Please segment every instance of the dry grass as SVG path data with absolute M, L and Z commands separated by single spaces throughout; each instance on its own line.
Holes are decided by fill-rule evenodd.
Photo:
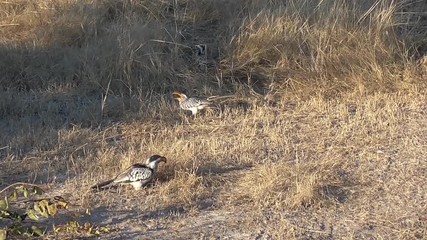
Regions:
M 280 239 L 426 239 L 426 136 L 427 132 L 425 78 L 427 62 L 423 56 L 426 45 L 425 3 L 414 1 L 300 1 L 192 1 L 90 1 L 86 0 L 30 1 L 0 1 L 0 187 L 19 181 L 40 183 L 83 206 L 104 211 L 130 211 L 128 217 L 112 224 L 120 227 L 134 224 L 147 226 L 135 231 L 153 238 L 196 238 L 208 234 L 243 239 L 261 237 Z M 144 198 L 124 187 L 117 192 L 89 193 L 88 188 L 95 183 L 115 175 L 130 164 L 144 161 L 150 154 L 162 154 L 170 160 L 161 166 L 159 177 L 154 187 L 143 190 Z M 177 108 L 170 95 L 173 90 L 184 90 L 190 95 L 234 95 L 218 103 L 216 108 L 193 119 Z M 208 54 L 200 60 L 194 53 L 194 44 L 207 44 Z M 210 217 L 215 231 L 203 225 L 190 229 L 191 222 Z M 120 238 L 133 238 L 124 231 Z

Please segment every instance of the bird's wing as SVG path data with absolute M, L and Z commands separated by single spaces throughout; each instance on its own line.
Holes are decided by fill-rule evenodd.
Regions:
M 140 164 L 135 164 L 120 174 L 115 178 L 114 183 L 126 183 L 138 181 L 149 180 L 153 175 L 153 170 L 150 168 L 144 165 Z
M 209 101 L 193 97 L 195 98 L 190 98 L 183 102 L 182 103 L 182 107 L 187 108 L 192 108 L 197 107 L 203 105 L 208 105 L 212 103 Z

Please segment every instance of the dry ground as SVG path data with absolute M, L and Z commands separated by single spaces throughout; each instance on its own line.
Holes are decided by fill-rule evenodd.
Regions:
M 36 1 L 13 0 L 0 2 L 0 187 L 20 181 L 42 184 L 50 195 L 60 195 L 72 202 L 77 209 L 91 208 L 92 214 L 78 219 L 114 229 L 101 239 L 427 239 L 427 129 L 426 80 L 427 62 L 423 56 L 426 46 L 425 3 L 421 1 L 230 1 L 221 0 L 145 1 L 46 0 Z M 154 185 L 137 193 L 126 187 L 99 192 L 88 191 L 91 185 L 115 175 L 133 163 L 142 162 L 152 154 L 162 154 L 170 160 L 160 167 L 159 177 Z M 201 96 L 230 95 L 196 118 L 178 109 L 170 96 L 174 89 Z M 207 55 L 199 57 L 194 54 L 194 44 L 207 44 Z M 89 237 L 81 234 L 56 235 L 50 231 L 45 238 L 68 238 Z M 69 221 L 66 215 L 57 217 L 55 224 Z

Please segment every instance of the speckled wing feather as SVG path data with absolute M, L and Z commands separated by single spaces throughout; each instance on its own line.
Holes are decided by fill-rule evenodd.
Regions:
M 185 109 L 189 109 L 201 106 L 206 106 L 211 104 L 212 103 L 206 100 L 203 100 L 198 98 L 192 97 L 193 98 L 189 98 L 179 104 L 181 105 L 181 108 Z
M 114 179 L 114 183 L 127 183 L 139 181 L 146 181 L 150 180 L 153 176 L 154 175 L 153 170 L 146 166 L 141 164 L 134 164 L 134 165 L 130 167 L 126 170 L 120 174 Z

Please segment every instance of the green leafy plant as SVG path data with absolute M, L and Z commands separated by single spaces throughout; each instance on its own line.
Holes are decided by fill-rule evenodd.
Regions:
M 42 195 L 45 191 L 36 185 L 23 183 L 17 183 L 9 186 L 1 191 L 0 192 L 4 194 L 4 198 L 0 200 L 0 220 L 7 223 L 5 229 L 0 229 L 0 240 L 6 239 L 9 234 L 12 235 L 25 237 L 38 236 L 42 236 L 46 232 L 46 228 L 42 229 L 32 224 L 25 224 L 25 220 L 30 219 L 36 221 L 40 220 L 40 216 L 47 217 L 56 216 L 58 208 L 62 207 L 66 208 L 68 203 L 64 201 L 61 197 L 55 197 L 53 200 L 49 199 L 33 199 L 38 195 Z
M 46 192 L 37 185 L 25 183 L 15 183 L 0 191 L 0 221 L 6 222 L 6 227 L 0 230 L 0 240 L 5 240 L 10 236 L 21 237 L 39 237 L 45 235 L 49 227 L 44 225 L 40 220 L 55 217 L 61 211 L 66 210 L 66 214 L 73 216 L 79 216 L 68 210 L 70 203 L 60 196 L 40 198 Z M 57 226 L 53 226 L 53 230 L 55 234 L 82 234 L 99 236 L 101 234 L 110 232 L 110 228 L 106 227 L 100 227 L 88 222 L 81 224 L 76 220 L 72 220 L 65 224 Z M 90 210 L 86 209 L 85 214 L 90 216 Z
M 70 221 L 66 224 L 55 227 L 54 228 L 55 233 L 83 233 L 89 235 L 94 235 L 98 236 L 102 234 L 103 233 L 108 233 L 111 231 L 109 227 L 102 227 L 96 226 L 91 223 L 87 222 L 83 224 L 78 223 L 80 222 L 74 221 Z

